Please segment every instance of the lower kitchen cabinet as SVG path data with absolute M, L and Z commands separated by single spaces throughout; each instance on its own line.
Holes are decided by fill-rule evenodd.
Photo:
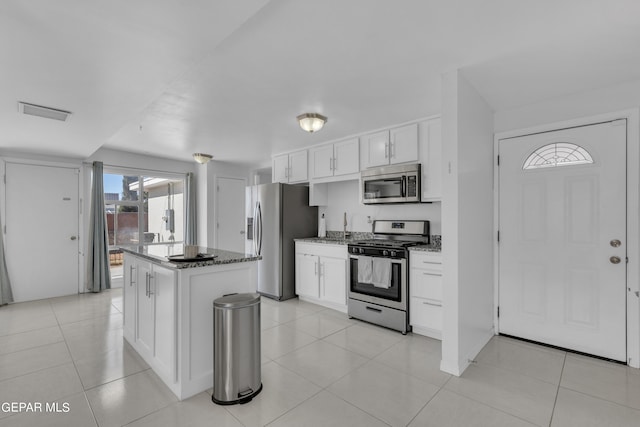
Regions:
M 442 333 L 443 306 L 442 301 L 443 290 L 442 283 L 442 257 L 440 253 L 416 251 L 410 251 L 410 292 L 410 323 L 414 333 L 434 338 L 441 339 Z
M 318 244 L 303 242 L 296 242 L 296 292 L 301 300 L 305 300 L 344 312 L 347 312 L 347 264 L 348 254 L 346 245 Z
M 175 378 L 176 354 L 175 340 L 176 328 L 175 314 L 176 296 L 176 274 L 174 270 L 168 269 L 152 263 L 125 256 L 125 266 L 124 297 L 125 303 L 124 334 L 130 342 L 135 343 L 135 347 L 142 356 L 153 360 L 158 370 L 166 377 Z

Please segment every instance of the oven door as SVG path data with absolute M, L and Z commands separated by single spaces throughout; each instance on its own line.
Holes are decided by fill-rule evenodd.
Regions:
M 349 298 L 393 308 L 405 311 L 407 310 L 408 291 L 407 284 L 407 272 L 406 259 L 391 259 L 391 280 L 389 288 L 377 287 L 369 283 L 362 283 L 358 282 L 358 260 L 360 257 L 356 255 L 350 255 L 349 260 Z

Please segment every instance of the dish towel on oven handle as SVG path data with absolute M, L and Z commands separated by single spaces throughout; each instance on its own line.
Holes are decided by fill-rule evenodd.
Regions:
M 373 259 L 371 257 L 361 256 L 358 259 L 358 283 L 372 284 L 372 263 Z
M 391 259 L 387 258 L 379 258 L 377 257 L 373 259 L 372 268 L 372 278 L 371 283 L 376 287 L 382 288 L 389 289 L 391 285 Z

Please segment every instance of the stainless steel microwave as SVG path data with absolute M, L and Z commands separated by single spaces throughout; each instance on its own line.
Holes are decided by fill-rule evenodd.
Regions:
M 361 172 L 361 180 L 362 204 L 377 204 L 420 203 L 421 185 L 421 164 L 410 164 L 404 165 L 387 166 L 365 170 Z

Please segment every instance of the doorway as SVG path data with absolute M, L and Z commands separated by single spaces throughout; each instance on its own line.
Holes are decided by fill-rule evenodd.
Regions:
M 626 119 L 504 139 L 498 142 L 499 164 L 499 332 L 615 360 L 626 361 L 626 266 L 627 254 L 626 203 Z
M 245 211 L 245 192 L 246 182 L 244 179 L 224 177 L 217 177 L 217 190 L 216 211 L 217 215 L 216 234 L 216 247 L 220 249 L 243 253 L 245 250 L 245 231 L 244 227 Z
M 6 218 L 5 223 L 6 259 L 15 302 L 20 302 L 75 294 L 79 293 L 79 167 L 64 167 L 7 162 L 5 166 L 6 180 L 5 194 Z

